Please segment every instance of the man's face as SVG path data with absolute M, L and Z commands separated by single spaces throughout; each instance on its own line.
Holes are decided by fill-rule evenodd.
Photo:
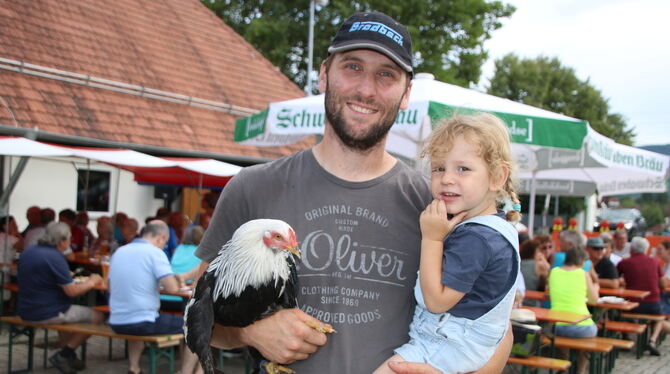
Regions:
M 337 136 L 345 146 L 358 151 L 367 151 L 381 142 L 385 137 L 396 119 L 399 109 L 407 109 L 410 89 L 407 85 L 408 74 L 385 55 L 371 50 L 353 50 L 333 55 L 330 67 L 326 72 L 326 66 L 322 64 L 318 87 L 325 92 L 325 105 L 328 122 Z
M 594 264 L 598 263 L 604 256 L 606 251 L 605 252 L 605 248 L 599 248 L 589 247 L 587 246 L 586 248 L 589 255 L 589 257 Z
M 614 240 L 616 249 L 623 249 L 625 246 L 627 242 L 627 233 L 625 232 L 619 232 L 615 235 Z
M 660 254 L 661 259 L 662 259 L 667 262 L 670 262 L 670 249 L 667 249 L 662 245 L 658 247 L 660 250 L 659 254 Z M 670 274 L 666 274 L 666 276 L 670 276 Z

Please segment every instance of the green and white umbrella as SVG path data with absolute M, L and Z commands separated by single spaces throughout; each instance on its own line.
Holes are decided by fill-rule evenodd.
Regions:
M 644 192 L 664 192 L 668 165 L 667 156 L 619 144 L 597 133 L 584 121 L 531 106 L 442 82 L 433 79 L 431 74 L 419 74 L 414 78 L 408 109 L 400 111 L 387 139 L 387 151 L 411 161 L 417 161 L 425 140 L 438 120 L 456 113 L 464 114 L 483 111 L 495 114 L 505 121 L 511 134 L 514 157 L 519 167 L 522 191 L 531 194 L 530 212 L 534 211 L 534 197 L 536 193 L 559 195 L 589 196 L 596 192 L 603 196 Z M 236 124 L 235 142 L 261 146 L 289 144 L 315 134 L 322 134 L 325 125 L 324 94 L 270 104 L 267 109 L 250 117 L 239 119 Z M 529 215 L 531 230 L 533 215 Z
M 400 111 L 387 142 L 387 148 L 390 152 L 411 160 L 416 159 L 424 142 L 436 121 L 441 118 L 450 116 L 454 113 L 466 113 L 484 111 L 494 113 L 503 119 L 507 124 L 515 144 L 527 146 L 544 146 L 577 150 L 581 148 L 587 132 L 587 122 L 487 94 L 434 80 L 431 74 L 420 74 L 414 79 L 408 109 Z M 273 146 L 292 143 L 314 134 L 322 134 L 325 124 L 324 94 L 314 96 L 273 103 L 265 110 L 252 116 L 240 119 L 236 123 L 235 142 L 260 146 Z

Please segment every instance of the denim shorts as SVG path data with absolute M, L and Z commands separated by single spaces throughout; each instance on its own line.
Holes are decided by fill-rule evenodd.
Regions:
M 630 313 L 649 314 L 663 314 L 662 307 L 660 302 L 640 302 L 638 307 L 634 309 L 631 310 Z
M 590 325 L 555 325 L 555 332 L 557 336 L 567 337 L 574 338 L 580 338 L 595 337 L 597 334 L 597 327 L 594 323 Z
M 113 331 L 119 334 L 134 335 L 154 335 L 183 333 L 183 315 L 164 314 L 160 313 L 156 320 L 152 322 L 147 321 L 128 324 L 109 324 Z
M 476 321 L 452 316 L 445 312 L 446 318 L 439 320 L 426 310 L 416 313 L 410 328 L 410 341 L 394 351 L 406 361 L 428 363 L 444 372 L 452 373 L 471 372 L 479 369 L 491 358 L 498 344 L 506 332 L 504 326 L 499 332 L 493 327 L 488 329 L 480 325 L 476 325 Z

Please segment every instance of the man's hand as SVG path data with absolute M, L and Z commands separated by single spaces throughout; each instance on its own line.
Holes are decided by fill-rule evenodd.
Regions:
M 442 374 L 442 372 L 428 364 L 422 363 L 407 362 L 403 361 L 402 362 L 394 361 L 390 361 L 388 364 L 391 369 L 396 373 L 403 374 Z
M 88 280 L 90 283 L 91 287 L 93 287 L 97 285 L 103 281 L 102 277 L 99 274 L 95 273 L 91 273 Z
M 453 216 L 451 220 L 448 220 L 446 204 L 441 200 L 433 200 L 420 215 L 420 222 L 422 237 L 423 240 L 429 240 L 442 242 L 447 235 L 452 231 L 455 226 L 463 220 L 467 213 L 466 211 L 465 211 Z
M 321 325 L 323 323 L 296 308 L 297 309 L 285 309 L 242 329 L 239 336 L 242 343 L 255 347 L 266 359 L 283 364 L 290 364 L 298 360 L 304 360 L 327 342 L 326 334 L 317 331 L 304 322 L 313 322 Z

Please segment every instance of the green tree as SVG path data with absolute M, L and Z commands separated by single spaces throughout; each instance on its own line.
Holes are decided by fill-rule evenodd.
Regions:
M 588 79 L 584 81 L 577 78 L 574 69 L 563 66 L 558 59 L 541 56 L 534 59 L 522 59 L 513 54 L 509 54 L 495 61 L 495 70 L 494 75 L 490 82 L 488 93 L 588 121 L 594 130 L 623 144 L 631 145 L 634 137 L 634 131 L 628 127 L 624 118 L 619 114 L 610 112 L 609 103 L 599 90 L 592 86 Z
M 652 204 L 643 204 L 641 207 L 641 212 L 647 223 L 647 227 L 651 228 L 659 224 L 664 222 L 664 218 L 663 211 L 662 207 Z
M 317 71 L 319 64 L 327 56 L 327 47 L 343 20 L 356 11 L 376 10 L 384 12 L 406 25 L 412 35 L 416 71 L 432 72 L 437 79 L 467 87 L 471 84 L 477 84 L 481 75 L 481 67 L 488 57 L 483 45 L 491 36 L 491 32 L 501 27 L 500 19 L 511 16 L 515 8 L 500 1 L 470 0 L 416 0 L 392 2 L 387 0 L 356 1 L 348 0 L 331 0 L 326 7 L 317 7 L 315 14 L 314 47 L 314 67 Z M 266 0 L 200 0 L 228 25 L 247 40 L 286 75 L 300 86 L 305 86 L 308 54 L 309 0 L 270 1 Z

